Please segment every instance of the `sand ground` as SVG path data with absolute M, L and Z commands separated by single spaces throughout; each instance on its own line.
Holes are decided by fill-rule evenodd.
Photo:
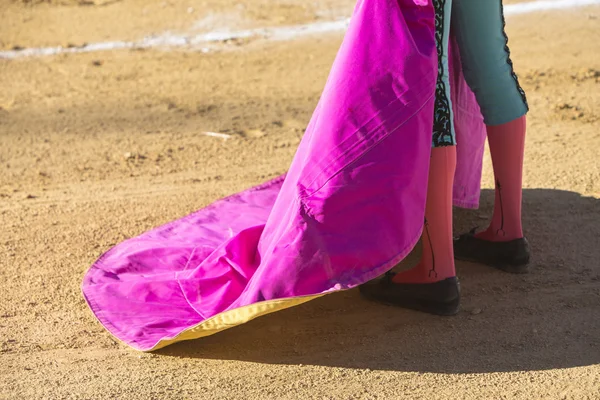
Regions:
M 114 244 L 202 207 L 217 199 L 285 172 L 321 91 L 342 36 L 341 32 L 285 42 L 229 41 L 210 53 L 175 50 L 125 50 L 0 61 L 0 379 L 0 399 L 179 399 L 184 398 L 315 399 L 600 399 L 600 6 L 556 12 L 544 12 L 508 18 L 508 30 L 515 67 L 530 100 L 524 195 L 524 224 L 534 253 L 530 275 L 513 276 L 468 263 L 457 264 L 463 290 L 463 310 L 454 318 L 441 318 L 373 304 L 360 298 L 356 290 L 331 295 L 299 307 L 268 316 L 208 338 L 178 344 L 152 354 L 138 353 L 114 341 L 93 317 L 80 294 L 80 281 L 89 264 Z M 130 40 L 167 29 L 188 29 L 199 20 L 210 30 L 225 17 L 245 27 L 287 25 L 321 20 L 352 10 L 350 0 L 319 2 L 249 0 L 234 6 L 220 0 L 26 1 L 0 0 L 0 48 L 75 45 L 103 40 Z M 491 168 L 486 155 L 481 210 L 456 212 L 456 232 L 487 223 L 493 198 Z M 232 135 L 228 140 L 201 135 L 206 130 Z

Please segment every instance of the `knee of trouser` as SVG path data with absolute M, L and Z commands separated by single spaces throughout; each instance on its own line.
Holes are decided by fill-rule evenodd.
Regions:
M 482 114 L 487 125 L 497 125 L 509 122 L 526 114 L 528 110 L 525 94 L 521 87 L 509 61 L 505 57 L 504 62 L 499 62 L 495 65 L 489 64 L 484 67 L 480 66 L 477 70 L 473 70 L 468 66 L 464 66 L 463 73 L 467 84 L 474 93 Z

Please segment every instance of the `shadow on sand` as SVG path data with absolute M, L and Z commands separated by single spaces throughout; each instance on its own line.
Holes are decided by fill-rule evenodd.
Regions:
M 377 304 L 362 299 L 356 289 L 327 296 L 298 307 L 266 316 L 210 337 L 176 344 L 159 351 L 157 355 L 187 358 L 223 359 L 275 364 L 312 365 L 383 370 L 453 373 L 474 373 L 552 369 L 600 364 L 600 218 L 600 200 L 565 191 L 542 189 L 524 190 L 524 222 L 533 253 L 530 273 L 526 275 L 510 275 L 477 264 L 459 263 L 457 267 L 462 287 L 462 310 L 456 317 L 439 317 Z M 487 190 L 482 193 L 481 210 L 455 210 L 455 230 L 460 233 L 478 224 L 484 226 L 492 209 L 493 191 Z M 418 255 L 417 248 L 404 264 L 410 266 Z

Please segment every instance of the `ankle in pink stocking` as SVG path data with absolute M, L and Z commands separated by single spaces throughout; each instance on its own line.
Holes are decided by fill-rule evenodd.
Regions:
M 494 126 L 487 126 L 487 132 L 495 179 L 495 197 L 493 217 L 489 227 L 484 231 L 476 235 L 478 238 L 491 241 L 509 241 L 523 237 L 521 217 L 522 201 L 522 178 L 526 123 L 526 117 L 524 116 L 505 124 Z
M 423 248 L 421 260 L 417 266 L 407 271 L 402 272 L 394 276 L 393 281 L 397 283 L 431 283 L 455 276 L 455 272 L 452 233 L 452 192 L 453 180 L 456 164 L 456 146 L 433 148 L 430 167 L 425 215 L 425 221 L 422 238 Z

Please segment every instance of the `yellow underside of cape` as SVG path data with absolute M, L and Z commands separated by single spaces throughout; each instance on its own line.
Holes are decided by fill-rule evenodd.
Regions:
M 174 343 L 182 341 L 196 339 L 212 335 L 219 332 L 245 323 L 258 317 L 305 303 L 322 296 L 325 294 L 288 298 L 265 301 L 241 307 L 231 310 L 223 312 L 208 319 L 199 324 L 185 330 L 172 339 L 167 339 L 161 340 L 152 348 L 146 351 L 154 351 Z

